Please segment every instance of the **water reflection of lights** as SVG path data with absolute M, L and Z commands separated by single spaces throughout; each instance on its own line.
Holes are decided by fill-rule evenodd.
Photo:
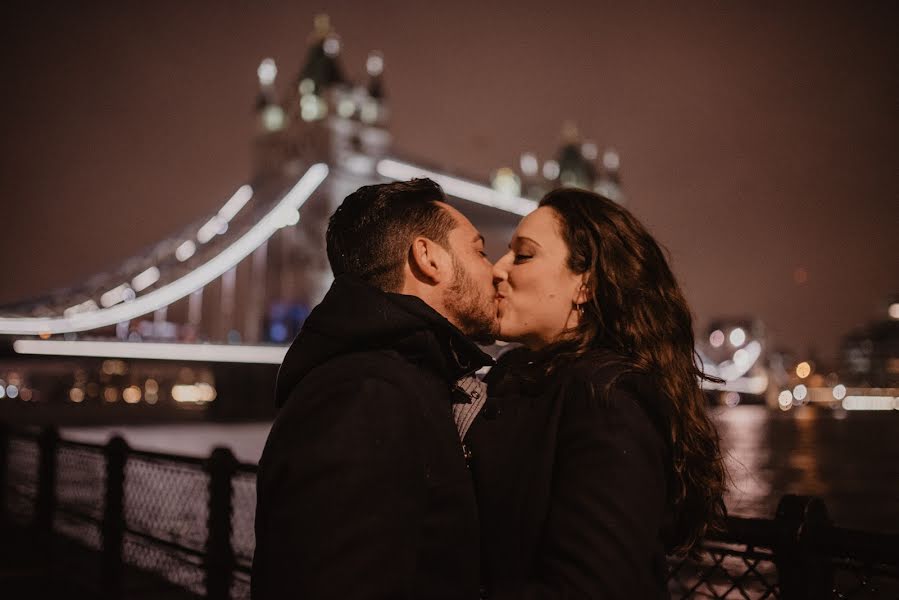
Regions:
M 764 439 L 766 424 L 770 419 L 768 409 L 762 406 L 741 405 L 732 409 L 723 407 L 712 409 L 715 423 L 721 433 L 722 450 L 731 483 L 728 487 L 726 500 L 728 509 L 736 514 L 741 514 L 746 511 L 752 512 L 757 505 L 771 494 L 771 482 L 765 474 L 769 459 L 770 447 L 766 445 L 758 445 L 755 440 Z

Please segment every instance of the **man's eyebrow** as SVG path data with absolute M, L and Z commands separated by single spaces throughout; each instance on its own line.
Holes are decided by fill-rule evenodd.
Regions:
M 485 239 L 483 235 L 479 233 L 478 233 L 472 238 L 472 242 L 476 242 L 480 241 L 481 243 L 485 243 Z

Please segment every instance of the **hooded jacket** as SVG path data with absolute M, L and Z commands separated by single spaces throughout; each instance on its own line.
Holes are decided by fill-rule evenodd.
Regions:
M 479 586 L 479 528 L 473 487 L 452 415 L 452 391 L 457 379 L 493 361 L 444 318 L 417 297 L 382 292 L 354 278 L 341 275 L 309 317 L 286 355 L 278 376 L 276 398 L 280 408 L 260 461 L 257 480 L 256 549 L 253 565 L 252 594 L 258 600 L 273 598 L 333 599 L 376 598 L 451 599 L 477 598 Z

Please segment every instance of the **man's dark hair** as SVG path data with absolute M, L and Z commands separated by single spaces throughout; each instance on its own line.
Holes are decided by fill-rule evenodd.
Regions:
M 413 240 L 416 236 L 423 236 L 448 249 L 448 234 L 457 224 L 450 213 L 436 203 L 446 201 L 445 195 L 439 185 L 429 179 L 414 179 L 409 181 L 365 186 L 346 197 L 330 218 L 326 236 L 328 259 L 335 277 L 345 274 L 353 274 L 384 291 L 396 292 L 402 289 L 404 265 Z

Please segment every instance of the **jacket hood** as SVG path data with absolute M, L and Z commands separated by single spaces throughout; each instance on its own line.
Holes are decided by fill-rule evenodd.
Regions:
M 384 292 L 353 276 L 343 275 L 335 280 L 322 302 L 313 309 L 288 351 L 278 373 L 276 388 L 276 405 L 281 408 L 294 387 L 314 368 L 339 355 L 368 350 L 395 350 L 415 364 L 434 370 L 450 382 L 484 366 L 493 364 L 493 360 L 446 319 L 418 297 Z

